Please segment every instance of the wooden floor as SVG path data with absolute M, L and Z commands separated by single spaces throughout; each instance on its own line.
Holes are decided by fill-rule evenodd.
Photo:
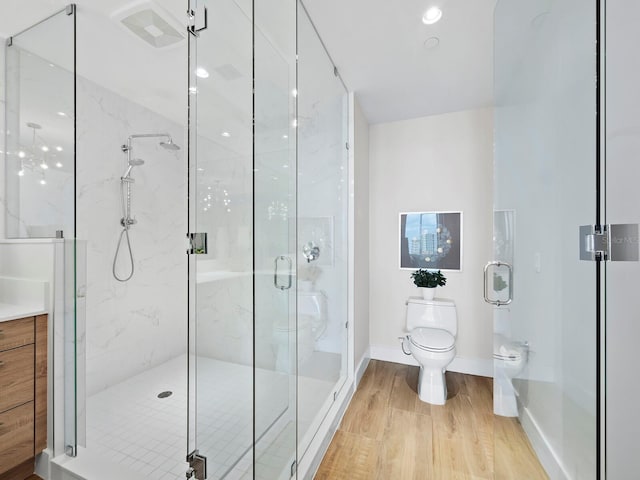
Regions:
M 371 361 L 320 466 L 315 480 L 384 480 L 469 479 L 535 480 L 548 478 L 538 461 L 517 419 L 494 416 L 492 401 L 492 379 L 488 378 L 447 372 L 448 399 L 445 406 L 435 406 L 421 402 L 417 395 L 418 367 L 378 361 Z

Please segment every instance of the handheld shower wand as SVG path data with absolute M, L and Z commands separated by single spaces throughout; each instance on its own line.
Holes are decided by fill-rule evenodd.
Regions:
M 126 163 L 126 169 L 120 180 L 120 189 L 122 216 L 120 223 L 122 227 L 114 256 L 112 267 L 112 272 L 115 279 L 121 282 L 125 282 L 131 279 L 134 273 L 135 268 L 133 255 L 129 233 L 130 227 L 138 222 L 131 216 L 131 200 L 132 194 L 131 187 L 135 180 L 131 177 L 131 173 L 134 167 L 141 166 L 145 164 L 144 160 L 131 157 L 133 139 L 140 138 L 163 138 L 159 145 L 168 150 L 176 151 L 181 148 L 173 142 L 172 137 L 168 134 L 161 133 L 159 134 L 140 134 L 128 136 L 127 143 L 121 146 L 121 150 L 127 154 Z M 123 240 L 126 239 L 129 263 L 129 274 L 121 277 L 117 274 L 116 266 Z

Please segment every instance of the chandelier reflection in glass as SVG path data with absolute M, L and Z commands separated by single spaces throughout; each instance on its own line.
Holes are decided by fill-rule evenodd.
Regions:
M 16 175 L 23 177 L 28 173 L 40 177 L 39 183 L 42 185 L 47 185 L 46 175 L 46 171 L 50 168 L 47 159 L 49 148 L 37 135 L 37 131 L 42 129 L 42 126 L 33 122 L 27 122 L 26 126 L 32 129 L 32 138 L 31 145 L 25 149 L 20 149 L 17 153 L 20 163 L 20 168 Z

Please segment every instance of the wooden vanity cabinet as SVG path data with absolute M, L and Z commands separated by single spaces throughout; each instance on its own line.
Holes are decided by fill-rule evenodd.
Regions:
M 0 322 L 0 480 L 21 480 L 33 473 L 35 456 L 47 447 L 47 314 L 10 321 Z

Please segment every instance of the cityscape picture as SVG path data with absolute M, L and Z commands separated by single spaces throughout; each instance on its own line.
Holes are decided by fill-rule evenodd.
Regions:
M 424 268 L 438 270 L 462 270 L 462 212 L 409 212 L 400 214 L 400 269 L 413 269 Z

